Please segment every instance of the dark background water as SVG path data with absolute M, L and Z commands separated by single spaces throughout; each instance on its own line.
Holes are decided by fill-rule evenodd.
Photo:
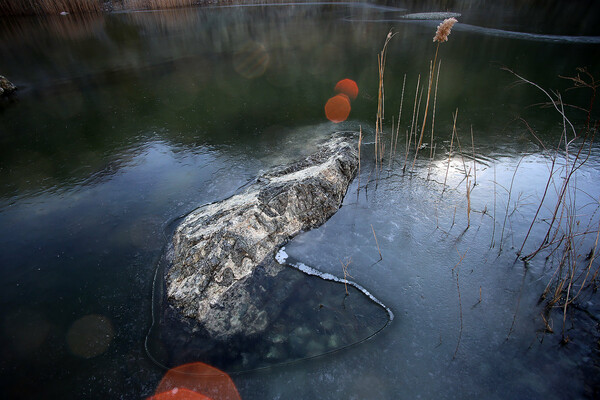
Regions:
M 164 232 L 173 220 L 200 205 L 229 196 L 261 170 L 310 152 L 313 143 L 337 129 L 361 129 L 372 136 L 377 102 L 377 55 L 390 28 L 397 33 L 389 46 L 386 71 L 387 123 L 397 114 L 404 73 L 407 77 L 402 130 L 408 129 L 417 76 L 426 76 L 435 50 L 431 40 L 439 21 L 399 20 L 404 12 L 451 11 L 463 13 L 448 42 L 440 46 L 441 67 L 435 131 L 442 149 L 451 136 L 452 112 L 459 108 L 458 129 L 465 136 L 473 125 L 478 158 L 487 166 L 489 184 L 494 162 L 504 183 L 509 184 L 519 154 L 536 154 L 541 149 L 515 117 L 523 115 L 546 143 L 555 143 L 561 132 L 561 119 L 551 110 L 531 106 L 548 100 L 529 85 L 514 85 L 515 77 L 499 68 L 504 65 L 544 86 L 560 90 L 568 102 L 582 104 L 588 94 L 581 91 L 565 91 L 572 83 L 557 77 L 576 74 L 575 67 L 586 67 L 598 77 L 598 7 L 596 2 L 512 3 L 464 2 L 336 4 L 209 8 L 90 16 L 4 18 L 0 30 L 0 72 L 20 87 L 16 95 L 0 102 L 0 348 L 2 389 L 8 398 L 64 397 L 69 398 L 137 398 L 150 395 L 164 371 L 150 361 L 142 345 L 150 323 L 152 276 L 166 239 Z M 592 393 L 596 360 L 579 347 L 570 355 L 542 348 L 511 373 L 510 357 L 519 358 L 536 335 L 535 311 L 522 317 L 517 344 L 504 350 L 499 345 L 512 320 L 514 294 L 522 276 L 509 267 L 512 254 L 495 262 L 497 273 L 481 273 L 481 283 L 498 292 L 487 311 L 504 330 L 500 335 L 489 320 L 457 364 L 451 361 L 456 335 L 456 287 L 453 278 L 433 269 L 419 276 L 418 262 L 435 265 L 457 254 L 450 243 L 432 254 L 415 250 L 429 239 L 430 226 L 413 215 L 430 215 L 433 204 L 417 201 L 411 216 L 399 211 L 409 203 L 384 194 L 359 202 L 360 220 L 348 208 L 324 228 L 298 241 L 297 259 L 308 258 L 316 268 L 339 263 L 322 242 L 330 243 L 337 254 L 371 241 L 369 229 L 335 245 L 327 235 L 340 239 L 347 224 L 387 231 L 390 238 L 401 235 L 403 247 L 391 239 L 384 245 L 397 261 L 375 273 L 354 273 L 403 316 L 378 341 L 339 356 L 282 370 L 235 378 L 244 398 L 320 397 L 319 389 L 336 397 L 448 397 L 494 393 L 493 387 L 514 384 L 517 374 L 532 369 L 542 371 L 518 384 L 514 392 L 499 389 L 495 396 L 562 396 L 543 377 L 571 371 L 563 386 L 581 396 Z M 322 109 L 338 79 L 353 78 L 361 90 L 347 122 L 337 125 L 327 122 Z M 379 193 L 401 193 L 399 197 L 432 196 L 431 188 L 392 179 Z M 545 159 L 532 157 L 530 173 L 521 178 L 522 191 L 545 184 Z M 77 322 L 104 334 L 81 348 L 68 339 L 81 329 Z M 597 192 L 598 163 L 595 154 L 581 181 L 589 193 Z M 370 247 L 353 255 L 355 265 L 369 262 Z M 531 281 L 532 293 L 544 286 L 542 272 Z M 490 185 L 481 198 L 481 208 L 492 203 Z M 468 382 L 457 384 L 463 368 L 472 374 Z M 432 369 L 439 357 L 437 342 L 444 343 L 442 362 Z M 368 355 L 384 350 L 389 356 L 371 360 Z M 432 302 L 408 302 L 424 295 Z M 573 115 L 580 127 L 583 113 Z M 484 262 L 475 258 L 472 269 Z M 527 304 L 535 305 L 534 293 Z

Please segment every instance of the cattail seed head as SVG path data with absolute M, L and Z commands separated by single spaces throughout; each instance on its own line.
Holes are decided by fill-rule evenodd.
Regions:
M 437 28 L 436 34 L 432 41 L 441 43 L 447 41 L 452 28 L 455 23 L 459 21 L 452 17 L 444 20 Z

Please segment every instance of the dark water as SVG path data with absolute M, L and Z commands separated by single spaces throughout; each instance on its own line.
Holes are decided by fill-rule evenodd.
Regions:
M 552 315 L 556 335 L 542 335 L 541 307 L 536 303 L 554 270 L 540 258 L 526 268 L 513 260 L 542 195 L 549 170 L 549 158 L 518 117 L 523 117 L 549 149 L 558 145 L 563 121 L 553 109 L 537 107 L 549 99 L 530 85 L 514 85 L 516 78 L 499 67 L 506 66 L 546 88 L 559 89 L 566 102 L 586 107 L 590 95 L 583 90 L 566 91 L 573 83 L 557 76 L 573 76 L 581 66 L 598 76 L 598 23 L 593 4 L 565 10 L 538 5 L 503 8 L 501 13 L 459 2 L 455 4 L 373 6 L 336 4 L 211 8 L 115 14 L 95 18 L 67 17 L 4 19 L 0 28 L 0 71 L 21 88 L 15 96 L 0 102 L 0 320 L 1 388 L 7 398 L 140 398 L 151 394 L 164 371 L 147 356 L 143 344 L 151 322 L 152 279 L 172 222 L 197 206 L 228 197 L 263 169 L 307 155 L 318 141 L 338 129 L 363 129 L 367 139 L 361 187 L 372 177 L 373 132 L 377 102 L 377 55 L 390 28 L 397 33 L 389 45 L 385 78 L 387 125 L 399 109 L 403 78 L 407 76 L 401 131 L 408 130 L 418 74 L 424 79 L 435 50 L 432 40 L 438 21 L 402 20 L 404 12 L 455 11 L 463 14 L 447 42 L 440 46 L 441 71 L 436 108 L 436 159 L 432 165 L 419 158 L 412 180 L 401 174 L 401 162 L 357 198 L 355 181 L 343 208 L 323 228 L 301 235 L 287 247 L 296 260 L 340 277 L 339 259 L 352 258 L 351 275 L 397 314 L 392 324 L 372 340 L 343 352 L 286 367 L 233 377 L 243 398 L 544 398 L 593 397 L 598 391 L 597 300 L 590 294 L 578 306 L 591 312 L 570 315 L 572 343 L 560 346 L 561 314 Z M 464 190 L 460 159 L 456 157 L 441 201 L 454 110 L 459 108 L 457 128 L 463 143 L 469 143 L 473 126 L 479 183 L 473 191 L 472 227 L 465 233 Z M 577 179 L 582 224 L 597 220 L 599 161 L 596 147 Z M 328 123 L 322 110 L 337 80 L 353 78 L 361 89 L 346 123 Z M 582 130 L 585 113 L 570 108 L 573 123 Z M 384 259 L 378 264 L 372 230 L 376 232 Z M 543 229 L 536 229 L 530 247 L 543 238 Z M 503 190 L 516 174 L 511 197 Z M 457 276 L 454 268 L 466 251 Z M 462 295 L 458 304 L 457 281 Z

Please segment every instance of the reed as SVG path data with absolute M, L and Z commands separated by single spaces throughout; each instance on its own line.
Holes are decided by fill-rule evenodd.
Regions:
M 382 260 L 382 256 L 380 248 L 378 244 L 378 242 L 372 223 L 371 226 L 373 234 L 379 255 L 379 260 L 377 261 L 381 261 Z
M 476 170 L 477 172 L 476 160 L 474 143 L 473 132 L 473 128 L 472 124 L 470 128 L 471 138 L 472 149 L 473 167 L 474 179 L 473 186 L 476 186 L 477 178 Z
M 405 158 L 403 168 L 403 172 L 405 172 L 407 163 L 408 156 L 412 139 L 413 130 L 415 126 L 415 118 L 417 114 L 417 101 L 419 94 L 420 78 L 421 78 L 420 74 L 419 74 L 415 91 L 415 97 L 414 102 L 412 119 L 410 131 L 407 136 L 405 152 Z
M 379 76 L 378 93 L 378 102 L 376 118 L 375 143 L 375 156 L 376 168 L 379 170 L 378 164 L 383 160 L 383 155 L 381 137 L 383 133 L 383 128 L 385 104 L 384 76 L 385 72 L 386 52 L 390 40 L 394 37 L 396 33 L 393 33 L 391 29 L 387 35 L 381 52 L 377 55 L 378 63 L 378 72 Z
M 447 18 L 438 27 L 435 35 L 432 41 L 437 42 L 435 54 L 433 62 L 430 65 L 430 70 L 425 110 L 419 139 L 411 170 L 414 166 L 419 150 L 421 146 L 427 121 L 430 98 L 432 83 L 440 44 L 447 41 L 452 28 L 457 21 L 455 18 Z
M 441 59 L 438 64 L 435 89 L 434 92 L 434 98 L 432 114 L 432 124 L 431 128 L 430 147 L 430 158 L 427 179 L 429 179 L 435 151 L 434 146 L 434 137 L 435 117 L 436 113 L 437 95 L 439 79 L 439 72 L 441 68 Z
M 491 237 L 490 249 L 494 247 L 495 245 L 495 240 L 496 220 L 496 212 L 497 196 L 496 183 L 497 185 L 496 172 L 496 165 L 494 162 L 493 167 L 493 218 L 492 239 Z
M 349 294 L 347 287 L 348 280 L 346 279 L 349 277 L 353 278 L 348 272 L 348 266 L 349 266 L 351 262 L 351 257 L 345 264 L 340 260 L 339 260 L 342 267 L 344 278 L 345 291 L 345 295 L 348 296 Z
M 404 76 L 401 95 L 401 101 L 399 109 L 399 113 L 398 117 L 396 133 L 396 138 L 394 146 L 394 153 L 396 152 L 397 144 L 399 133 L 401 119 L 403 106 L 403 102 L 405 89 L 406 79 L 406 74 L 404 74 Z
M 123 8 L 128 9 L 165 9 L 172 8 L 189 7 L 194 5 L 198 2 L 195 0 L 122 0 Z
M 517 255 L 524 261 L 531 260 L 541 253 L 553 264 L 554 269 L 540 300 L 544 300 L 548 311 L 555 307 L 560 308 L 562 315 L 562 340 L 564 344 L 570 340 L 565 334 L 568 308 L 576 302 L 586 288 L 596 290 L 598 273 L 600 267 L 597 262 L 597 251 L 600 235 L 600 199 L 592 198 L 595 209 L 590 215 L 587 225 L 580 222 L 584 212 L 578 206 L 578 193 L 584 193 L 577 186 L 578 171 L 585 165 L 591 155 L 594 136 L 600 125 L 600 121 L 592 121 L 592 113 L 597 90 L 600 84 L 588 71 L 579 67 L 576 77 L 560 77 L 572 81 L 575 88 L 586 89 L 591 92 L 588 108 L 575 107 L 586 111 L 586 120 L 583 128 L 578 131 L 565 112 L 566 106 L 560 93 L 547 91 L 535 83 L 507 69 L 511 73 L 517 77 L 520 82 L 528 84 L 540 91 L 549 101 L 548 105 L 554 108 L 560 116 L 562 124 L 561 137 L 551 156 L 551 162 L 544 192 Z M 551 215 L 543 220 L 546 225 L 544 237 L 532 252 L 522 255 L 533 229 L 538 223 L 542 208 L 551 210 Z M 550 187 L 556 188 L 556 199 L 554 204 L 546 204 Z M 547 148 L 527 123 L 523 121 L 531 134 L 541 144 L 546 152 Z M 547 319 L 543 317 L 547 330 L 552 331 Z M 589 252 L 583 246 L 589 246 L 589 241 L 594 241 Z
M 35 14 L 48 15 L 57 15 L 62 13 L 77 14 L 102 13 L 104 0 L 2 0 L 0 3 L 0 16 L 17 15 L 31 15 Z M 192 7 L 200 2 L 197 0 L 113 0 L 115 9 L 124 10 L 147 9 L 163 9 L 185 7 Z
M 415 121 L 414 130 L 412 133 L 413 137 L 414 135 L 414 140 L 415 152 L 417 152 L 417 132 L 419 128 L 418 122 L 420 114 L 424 88 L 422 85 L 421 88 L 419 95 L 419 99 L 417 104 L 417 108 L 415 117 Z M 412 167 L 411 170 L 412 172 Z
M 75 14 L 94 13 L 98 13 L 102 11 L 102 2 L 99 0 L 5 0 L 0 2 L 0 15 L 23 15 L 42 14 L 57 15 L 65 12 Z
M 361 166 L 361 148 L 363 135 L 362 134 L 362 126 L 359 126 L 359 130 L 358 151 L 358 180 L 357 197 L 357 201 L 359 200 L 360 186 Z
M 451 139 L 449 152 L 448 155 L 448 159 L 446 172 L 443 186 L 442 193 L 446 190 L 446 186 L 452 154 L 453 148 L 453 144 L 454 138 L 456 134 L 456 123 L 458 112 L 458 107 L 453 115 L 453 126 Z
M 430 159 L 429 167 L 428 169 L 427 180 L 429 180 L 431 172 L 432 165 L 433 163 L 433 158 L 434 160 L 437 145 L 435 143 L 432 147 L 432 151 L 429 153 L 431 154 Z
M 391 169 L 393 160 L 394 140 L 394 117 L 392 116 L 391 134 L 390 143 L 390 147 L 389 164 L 388 169 L 392 170 Z
M 456 283 L 458 295 L 459 305 L 459 309 L 460 325 L 459 334 L 455 351 L 453 355 L 453 359 L 455 359 L 457 355 L 461 341 L 463 329 L 463 318 L 462 305 L 460 288 L 459 281 L 459 271 L 457 268 L 456 273 Z
M 466 188 L 467 208 L 467 230 L 470 226 L 470 222 L 471 206 L 471 199 L 470 195 L 471 193 L 471 189 L 469 180 L 469 176 L 467 174 L 466 181 Z
M 459 267 L 466 255 L 467 251 L 461 255 L 457 250 L 458 255 L 459 254 L 460 258 L 458 262 L 452 269 L 452 274 L 456 273 L 456 283 L 458 295 L 459 307 L 459 313 L 460 325 L 459 334 L 455 351 L 453 355 L 453 359 L 455 359 L 458 352 L 461 341 L 462 334 L 463 330 L 463 319 L 462 304 L 460 288 L 459 281 Z
M 519 160 L 512 176 L 510 185 L 508 189 L 504 188 L 508 194 L 508 198 L 506 204 L 506 210 L 502 227 L 500 238 L 499 253 L 503 251 L 503 241 L 505 229 L 509 214 L 509 210 L 512 193 L 512 189 L 514 184 L 515 178 L 521 163 L 526 156 L 522 156 Z

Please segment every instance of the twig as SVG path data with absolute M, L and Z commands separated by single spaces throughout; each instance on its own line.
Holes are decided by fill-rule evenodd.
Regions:
M 382 256 L 379 245 L 378 244 L 377 238 L 372 224 L 371 225 L 372 230 L 375 240 L 379 255 L 379 261 L 383 260 L 382 259 Z
M 342 266 L 344 277 L 344 281 L 346 296 L 350 295 L 349 294 L 347 287 L 347 277 L 349 277 L 354 278 L 348 273 L 347 269 L 351 262 L 351 258 L 349 259 L 345 265 L 341 260 L 339 260 Z
M 461 257 L 458 263 L 453 267 L 452 272 L 456 271 L 456 282 L 458 295 L 459 305 L 460 327 L 459 334 L 455 351 L 453 355 L 453 359 L 455 359 L 460 345 L 462 335 L 463 327 L 463 320 L 462 305 L 460 289 L 459 282 L 459 266 L 462 262 L 468 251 L 465 252 Z
M 471 134 L 472 147 L 473 165 L 474 179 L 473 186 L 475 186 L 477 185 L 476 174 L 476 159 L 474 146 L 473 131 L 473 127 L 471 124 L 471 130 L 470 128 Z
M 510 186 L 508 190 L 508 198 L 507 200 L 506 211 L 502 228 L 501 233 L 500 244 L 499 249 L 499 253 L 502 252 L 503 244 L 504 233 L 505 227 L 509 213 L 510 202 L 512 193 L 512 189 L 517 171 L 518 171 L 520 164 L 523 160 L 525 156 L 522 156 L 519 161 L 516 167 L 512 177 Z
M 357 197 L 357 201 L 359 200 L 360 186 L 361 166 L 361 154 L 362 134 L 362 127 L 363 126 L 359 125 L 359 131 L 358 152 L 358 180 Z
M 396 152 L 398 136 L 399 136 L 399 132 L 401 119 L 403 105 L 403 101 L 405 88 L 406 78 L 406 74 L 404 74 L 404 75 L 401 98 L 401 103 L 399 109 L 399 113 L 397 122 L 396 137 L 394 147 L 394 153 Z
M 405 152 L 405 159 L 402 171 L 405 172 L 406 168 L 407 160 L 410 147 L 412 139 L 412 135 L 415 123 L 415 118 L 417 107 L 417 100 L 419 95 L 420 75 L 419 73 L 416 89 L 413 109 L 413 113 L 411 125 L 410 132 Z
M 453 144 L 454 137 L 456 133 L 456 123 L 458 111 L 458 107 L 453 115 L 453 127 L 451 139 L 450 148 L 448 157 L 448 161 L 446 173 L 444 181 L 442 193 L 446 190 L 446 185 L 451 159 L 452 154 Z

